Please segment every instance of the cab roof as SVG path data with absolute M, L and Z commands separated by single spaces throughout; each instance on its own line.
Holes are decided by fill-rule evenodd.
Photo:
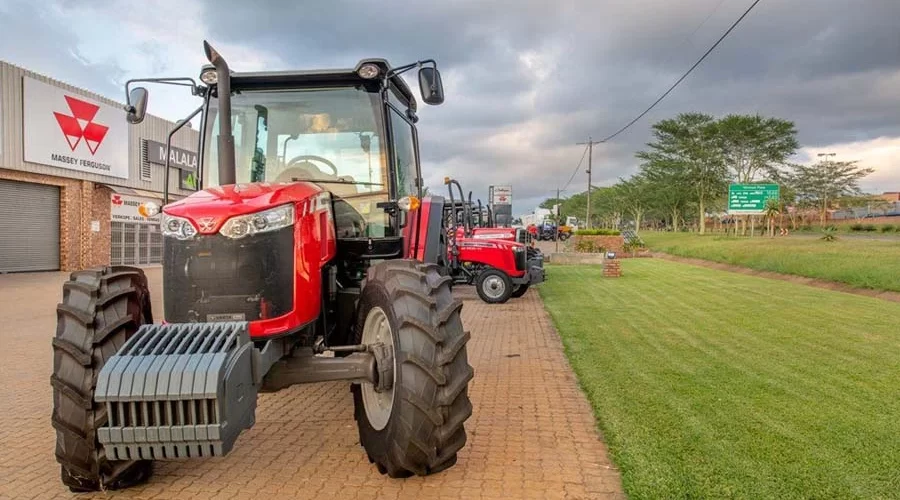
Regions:
M 366 79 L 359 76 L 357 72 L 362 65 L 369 63 L 377 65 L 384 74 L 392 68 L 386 59 L 363 59 L 354 68 L 336 69 L 301 70 L 246 72 L 231 72 L 231 85 L 234 90 L 260 90 L 274 88 L 289 88 L 294 86 L 314 84 L 329 85 L 379 85 L 382 78 Z M 389 80 L 392 88 L 396 89 L 398 95 L 412 111 L 416 111 L 417 105 L 415 98 L 405 81 L 398 75 L 392 75 Z

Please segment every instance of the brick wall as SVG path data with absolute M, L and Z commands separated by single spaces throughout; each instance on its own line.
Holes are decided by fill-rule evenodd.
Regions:
M 111 235 L 111 214 L 110 201 L 112 190 L 102 185 L 94 185 L 92 196 L 92 204 L 91 221 L 99 221 L 100 225 L 100 232 L 90 232 L 91 242 L 91 250 L 86 267 L 94 266 L 107 265 L 110 263 Z
M 0 179 L 56 186 L 60 188 L 60 271 L 73 271 L 93 266 L 108 264 L 110 259 L 110 190 L 92 182 L 4 169 L 0 169 Z M 91 222 L 95 220 L 100 221 L 101 226 L 99 234 L 91 232 Z

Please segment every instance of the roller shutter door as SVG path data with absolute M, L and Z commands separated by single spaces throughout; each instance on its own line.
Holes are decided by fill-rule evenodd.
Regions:
M 12 181 L 0 180 L 0 272 L 35 271 L 57 270 L 61 267 L 59 253 L 60 247 L 60 187 Z

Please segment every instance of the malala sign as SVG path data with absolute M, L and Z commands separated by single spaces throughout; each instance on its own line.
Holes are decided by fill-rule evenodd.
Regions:
M 23 77 L 24 100 L 23 115 L 24 143 L 24 161 L 84 172 L 127 179 L 129 170 L 128 153 L 128 133 L 124 110 L 120 108 L 97 102 L 91 99 L 29 77 Z

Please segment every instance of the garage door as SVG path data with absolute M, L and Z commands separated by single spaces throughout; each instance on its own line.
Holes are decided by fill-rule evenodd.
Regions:
M 60 207 L 60 191 L 58 187 L 28 183 L 0 180 L 0 272 L 56 270 L 60 268 L 59 257 Z

